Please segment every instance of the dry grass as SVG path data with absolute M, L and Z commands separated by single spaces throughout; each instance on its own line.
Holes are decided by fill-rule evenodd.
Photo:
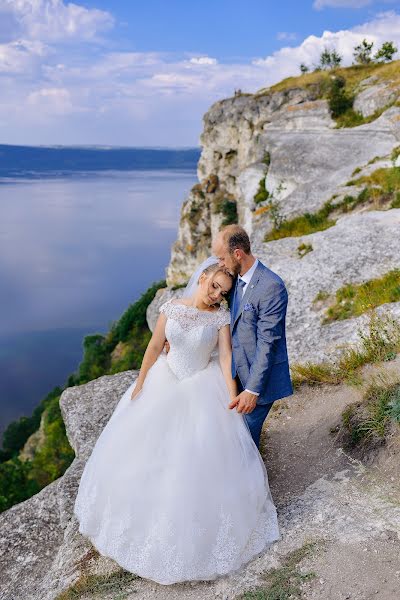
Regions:
M 391 435 L 394 427 L 400 423 L 400 381 L 388 381 L 383 373 L 379 378 L 372 382 L 364 394 L 362 401 L 349 405 L 342 414 L 342 422 L 339 432 L 342 442 L 351 449 L 358 448 L 364 454 L 378 447 L 382 446 Z
M 57 596 L 56 600 L 78 600 L 87 597 L 94 597 L 100 594 L 108 594 L 113 593 L 114 600 L 122 600 L 127 597 L 127 588 L 131 583 L 140 577 L 122 569 L 111 574 L 104 575 L 83 573 L 79 579 L 68 589 Z
M 300 88 L 305 89 L 314 87 L 320 90 L 321 97 L 327 92 L 329 85 L 331 74 L 339 75 L 346 78 L 346 88 L 351 94 L 357 87 L 361 81 L 371 76 L 377 76 L 377 83 L 391 81 L 394 88 L 400 83 L 400 59 L 387 64 L 353 65 L 349 67 L 338 68 L 333 71 L 316 71 L 295 77 L 290 77 L 285 79 L 273 86 L 261 90 L 256 94 L 264 94 L 288 90 L 292 88 Z
M 322 547 L 323 542 L 315 543 L 306 543 L 302 547 L 291 552 L 283 559 L 283 563 L 281 567 L 273 569 L 264 574 L 265 584 L 259 586 L 255 589 L 245 593 L 240 596 L 240 600 L 293 600 L 302 598 L 302 584 L 306 581 L 315 578 L 315 573 L 311 572 L 305 573 L 301 573 L 298 567 L 299 563 L 305 558 L 310 556 L 320 547 Z
M 367 331 L 359 330 L 360 343 L 356 346 L 349 346 L 345 347 L 337 360 L 318 363 L 309 362 L 302 364 L 295 364 L 291 366 L 293 386 L 297 388 L 305 384 L 312 386 L 326 384 L 336 385 L 342 382 L 352 383 L 359 382 L 359 371 L 364 365 L 378 363 L 394 359 L 400 351 L 400 323 L 388 314 L 380 316 L 373 309 L 370 314 Z

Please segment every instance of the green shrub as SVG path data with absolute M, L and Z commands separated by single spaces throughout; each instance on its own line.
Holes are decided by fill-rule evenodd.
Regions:
M 267 200 L 269 196 L 269 193 L 265 186 L 266 185 L 265 181 L 265 177 L 263 177 L 260 181 L 258 190 L 254 197 L 254 201 L 257 205 L 258 204 Z
M 36 452 L 31 462 L 31 467 L 30 478 L 36 481 L 41 489 L 62 475 L 74 459 L 75 454 L 69 443 L 66 433 L 65 426 L 61 413 L 59 402 L 59 397 L 54 397 L 44 413 L 43 434 L 44 432 L 44 442 Z
M 28 417 L 24 416 L 15 421 L 11 422 L 4 431 L 3 436 L 2 450 L 0 455 L 1 461 L 7 460 L 14 456 L 17 456 L 20 450 L 22 449 L 30 435 L 36 431 L 39 427 L 42 414 L 45 409 L 54 397 L 58 397 L 63 389 L 57 386 L 47 395 L 33 411 L 32 416 Z
M 235 201 L 227 199 L 225 199 L 221 206 L 221 211 L 224 217 L 221 224 L 223 226 L 225 226 L 238 223 L 237 205 Z
M 3 512 L 15 504 L 23 501 L 35 494 L 41 489 L 38 483 L 30 478 L 31 464 L 28 462 L 21 461 L 18 457 L 14 457 L 0 464 L 0 512 Z
M 359 446 L 370 447 L 377 444 L 384 443 L 391 420 L 398 423 L 400 420 L 400 382 L 388 384 L 380 383 L 373 383 L 367 390 L 362 401 L 347 407 L 342 414 L 342 429 L 345 434 L 345 439 L 350 446 L 354 447 Z
M 341 76 L 337 76 L 332 79 L 329 92 L 328 93 L 328 103 L 331 115 L 335 119 L 352 109 L 354 98 L 353 96 L 348 95 L 345 88 L 346 84 L 345 78 Z

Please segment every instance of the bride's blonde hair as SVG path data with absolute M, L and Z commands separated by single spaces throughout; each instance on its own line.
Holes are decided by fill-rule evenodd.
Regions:
M 219 266 L 217 262 L 208 266 L 203 270 L 199 278 L 200 280 L 201 275 L 204 274 L 208 276 L 211 275 L 214 277 L 218 272 L 222 272 L 223 273 L 231 279 L 232 283 L 231 289 L 232 289 L 234 280 L 234 276 L 224 267 Z M 226 300 L 231 290 L 228 292 L 225 297 L 224 295 L 224 300 Z M 220 305 L 220 303 L 216 303 L 216 307 Z

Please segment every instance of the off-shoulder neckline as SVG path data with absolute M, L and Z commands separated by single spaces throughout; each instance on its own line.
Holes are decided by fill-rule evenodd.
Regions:
M 171 298 L 169 301 L 172 305 L 177 306 L 181 306 L 185 307 L 189 309 L 193 309 L 201 313 L 211 314 L 215 314 L 220 312 L 223 311 L 228 312 L 224 309 L 221 305 L 218 309 L 212 311 L 204 310 L 197 308 L 198 307 L 188 305 L 181 302 L 174 302 L 175 298 Z

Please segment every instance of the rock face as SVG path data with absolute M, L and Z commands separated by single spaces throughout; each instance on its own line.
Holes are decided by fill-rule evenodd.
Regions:
M 0 514 L 0 600 L 52 600 L 80 575 L 80 562 L 92 545 L 79 534 L 77 521 L 71 513 L 83 467 L 98 437 L 111 415 L 119 399 L 137 374 L 134 370 L 119 374 L 101 377 L 85 385 L 68 388 L 63 392 L 60 403 L 69 440 L 76 454 L 76 458 L 63 476 L 49 485 L 33 497 Z M 102 558 L 102 572 L 111 572 L 118 569 L 113 560 Z
M 400 107 L 392 105 L 400 96 L 400 89 L 390 83 L 381 84 L 370 78 L 360 83 L 354 107 L 366 117 L 389 105 L 380 117 L 369 123 L 356 127 L 338 129 L 331 117 L 326 100 L 319 100 L 314 89 L 295 89 L 234 97 L 215 103 L 204 116 L 204 129 L 201 139 L 203 147 L 198 167 L 198 176 L 203 188 L 210 179 L 218 180 L 218 188 L 236 201 L 238 220 L 250 234 L 254 253 L 285 280 L 289 290 L 288 329 L 289 350 L 292 361 L 319 360 L 352 334 L 363 319 L 321 325 L 322 312 L 313 301 L 319 290 L 333 293 L 345 283 L 359 283 L 381 275 L 400 265 L 400 256 L 395 240 L 400 232 L 399 211 L 395 209 L 383 212 L 359 210 L 341 215 L 335 227 L 311 235 L 264 243 L 264 237 L 275 225 L 269 202 L 276 206 L 279 218 L 288 218 L 317 211 L 329 200 L 336 203 L 349 194 L 357 194 L 364 188 L 348 185 L 353 176 L 370 175 L 375 169 L 392 167 L 391 153 L 400 143 Z M 208 193 L 201 204 L 195 204 L 193 191 L 184 206 L 177 242 L 173 248 L 167 279 L 169 288 L 185 283 L 198 264 L 211 253 L 211 243 L 221 222 L 214 222 Z M 314 250 L 300 260 L 297 248 L 301 243 L 310 244 Z M 259 204 L 255 200 L 256 194 L 264 185 L 270 199 Z M 187 219 L 188 212 L 196 206 L 195 220 Z M 190 248 L 184 244 L 190 240 Z
M 254 240 L 261 241 L 272 226 L 270 216 L 257 214 L 254 198 L 262 178 L 271 197 L 278 202 L 281 215 L 287 217 L 315 211 L 334 195 L 342 193 L 354 170 L 365 166 L 377 156 L 388 156 L 400 142 L 400 107 L 392 106 L 373 122 L 358 127 L 337 129 L 330 115 L 326 101 L 316 99 L 313 90 L 292 89 L 287 91 L 235 97 L 215 103 L 204 117 L 204 130 L 201 137 L 203 148 L 198 167 L 198 175 L 201 186 L 212 177 L 217 177 L 221 189 L 236 200 L 239 222 L 246 227 Z M 174 286 L 185 282 L 193 270 L 209 252 L 212 238 L 214 232 L 208 200 L 200 202 L 198 191 L 193 190 L 183 208 L 177 243 L 173 249 L 167 276 L 168 286 Z M 366 116 L 378 108 L 381 96 L 374 88 L 362 86 L 355 103 Z M 399 98 L 399 89 L 388 86 L 384 105 Z M 191 209 L 195 215 L 195 219 L 189 219 Z M 366 100 L 369 93 L 368 107 Z

